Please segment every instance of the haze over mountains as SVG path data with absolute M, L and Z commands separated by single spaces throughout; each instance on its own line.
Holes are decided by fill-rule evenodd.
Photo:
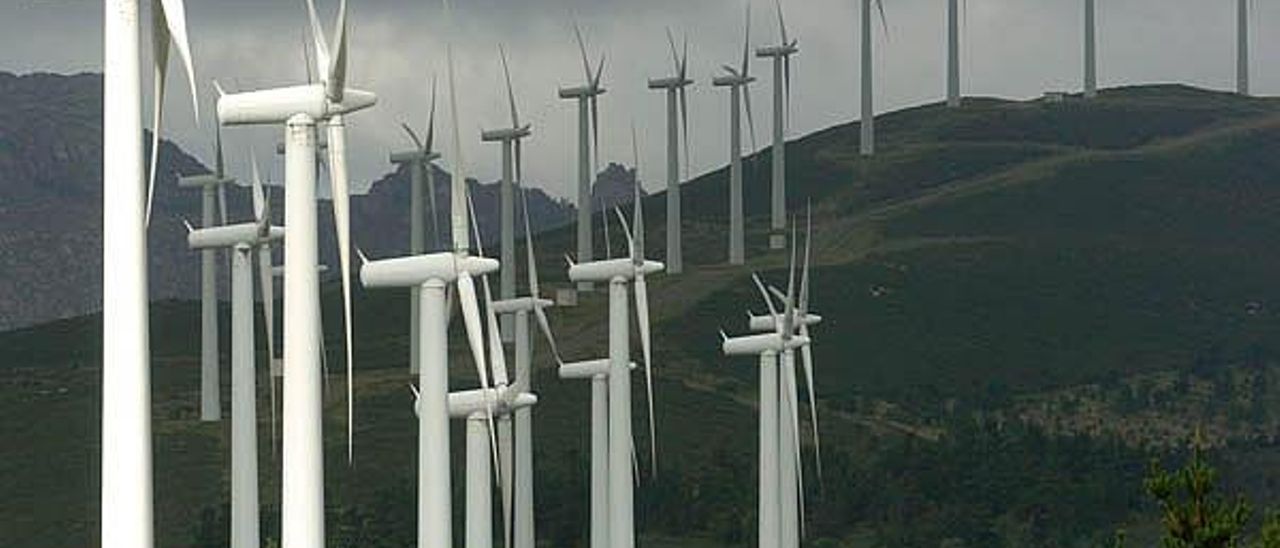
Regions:
M 101 76 L 96 74 L 61 75 L 37 73 L 22 76 L 0 71 L 0 330 L 91 312 L 100 308 L 101 258 Z M 200 159 L 167 141 L 162 141 L 153 224 L 150 230 L 150 285 L 153 300 L 198 296 L 198 255 L 187 249 L 182 219 L 200 224 L 200 192 L 176 187 L 177 174 L 189 175 L 208 172 L 213 158 Z M 372 256 L 390 256 L 407 251 L 409 186 L 407 169 L 395 169 L 371 184 L 367 194 L 352 196 L 354 242 Z M 558 226 L 573 219 L 574 206 L 534 188 L 528 191 L 534 231 Z M 471 183 L 480 226 L 486 240 L 497 238 L 497 185 Z M 594 190 L 611 203 L 630 201 L 633 172 L 611 164 Z M 437 167 L 437 201 L 447 241 L 450 176 Z M 247 188 L 228 192 L 230 222 L 248 219 L 250 208 Z M 331 223 L 322 222 L 321 257 L 328 264 L 337 264 Z M 258 156 L 265 173 L 283 173 L 279 158 L 260 150 Z M 228 156 L 248 153 L 230 139 L 225 145 Z M 320 219 L 332 218 L 327 201 L 320 205 Z M 283 222 L 282 200 L 277 199 L 276 220 Z

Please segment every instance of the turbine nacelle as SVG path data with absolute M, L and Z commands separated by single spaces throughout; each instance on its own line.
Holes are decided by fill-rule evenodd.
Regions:
M 577 87 L 560 88 L 558 92 L 559 99 L 585 99 L 605 94 L 607 91 L 605 88 L 597 86 L 575 86 Z
M 312 84 L 221 95 L 218 100 L 217 111 L 219 122 L 224 125 L 283 124 L 295 115 L 304 114 L 316 120 L 323 120 L 369 108 L 376 104 L 377 98 L 375 93 L 353 89 L 344 89 L 341 102 L 331 101 L 324 85 Z
M 782 314 L 774 316 L 768 315 L 759 315 L 749 314 L 748 318 L 749 330 L 754 332 L 769 331 L 776 331 L 780 321 L 786 323 Z M 823 318 L 819 315 L 815 314 L 804 314 L 802 315 L 797 315 L 793 320 L 797 326 L 803 325 L 808 326 L 812 326 L 821 323 Z
M 558 376 L 562 379 L 591 379 L 603 375 L 607 375 L 610 370 L 610 360 L 606 358 L 561 364 L 558 370 Z M 629 362 L 629 369 L 635 370 L 638 365 L 634 362 Z
M 178 186 L 181 188 L 195 188 L 216 187 L 220 185 L 230 185 L 236 182 L 235 178 L 218 177 L 213 174 L 204 174 L 200 175 L 179 177 Z
M 679 89 L 695 83 L 694 79 L 682 78 L 678 76 L 671 76 L 673 77 L 653 78 L 648 80 L 648 89 Z
M 744 77 L 739 74 L 729 74 L 727 75 L 717 76 L 713 78 L 712 82 L 714 86 L 723 87 L 746 86 L 756 81 L 756 77 L 748 76 Z
M 440 153 L 431 152 L 429 153 L 419 150 L 414 151 L 400 152 L 390 154 L 389 161 L 394 164 L 402 164 L 429 163 L 441 158 Z
M 756 49 L 755 53 L 756 57 L 761 58 L 786 57 L 800 52 L 797 44 L 794 42 L 787 45 L 773 45 L 760 47 Z
M 513 387 L 501 387 L 503 388 L 476 389 L 449 393 L 447 404 L 449 413 L 452 418 L 463 418 L 478 414 L 491 414 L 495 416 L 506 415 L 520 409 L 532 407 L 537 404 L 538 398 L 535 394 L 519 391 Z
M 785 339 L 782 335 L 775 332 L 743 336 L 723 339 L 722 350 L 726 355 L 746 355 L 755 356 L 767 352 L 779 353 L 788 350 L 794 350 L 808 345 L 810 341 L 808 337 L 802 336 L 793 336 Z
M 529 297 L 511 299 L 495 301 L 490 305 L 497 314 L 507 314 L 519 312 L 531 312 L 536 309 L 549 308 L 555 305 L 554 301 L 545 299 Z
M 639 264 L 630 257 L 577 264 L 571 264 L 569 270 L 570 281 L 577 282 L 609 282 L 618 278 L 629 281 L 635 279 L 637 275 L 646 275 L 655 274 L 663 271 L 665 267 L 663 263 L 649 260 L 645 260 Z
M 436 253 L 364 262 L 360 272 L 360 278 L 363 285 L 370 288 L 387 287 L 414 287 L 433 279 L 446 283 L 450 283 L 458 279 L 460 273 L 467 273 L 474 277 L 497 271 L 499 267 L 499 261 L 490 258 L 458 255 L 452 252 Z
M 228 248 L 242 245 L 255 246 L 271 241 L 282 240 L 285 236 L 285 229 L 281 227 L 270 227 L 266 237 L 263 237 L 262 228 L 258 223 L 244 223 L 240 224 L 205 228 L 191 231 L 188 235 L 188 245 L 192 250 L 207 249 Z
M 530 123 L 517 128 L 507 128 L 482 131 L 482 141 L 487 142 L 494 142 L 513 141 L 528 137 L 532 134 Z

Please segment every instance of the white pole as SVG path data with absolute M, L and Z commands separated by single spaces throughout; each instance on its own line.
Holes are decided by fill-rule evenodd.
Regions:
M 500 188 L 500 299 L 507 300 L 514 298 L 517 263 L 515 259 L 515 223 L 514 219 L 515 189 L 513 153 L 514 140 L 507 139 L 502 141 L 502 181 Z M 511 314 L 502 314 L 500 318 L 502 340 L 510 344 L 514 339 Z
M 207 422 L 219 421 L 221 412 L 219 366 L 218 306 L 216 268 L 217 249 L 203 249 L 201 254 L 201 420 Z M 208 228 L 215 226 L 215 188 L 211 185 L 205 185 L 202 190 L 202 228 Z
M 1084 93 L 1085 98 L 1094 98 L 1097 94 L 1097 69 L 1096 46 L 1096 21 L 1095 0 L 1085 0 L 1085 39 L 1084 50 L 1085 60 Z
M 426 163 L 415 159 L 408 164 L 411 177 L 410 217 L 410 254 L 415 256 L 425 253 L 424 212 L 424 173 L 427 169 Z M 420 317 L 420 288 L 416 286 L 409 289 L 411 293 L 410 306 L 410 329 L 409 333 L 410 347 L 410 375 L 418 374 L 419 356 L 420 351 L 418 338 Z
M 861 11 L 861 82 L 860 155 L 865 156 L 870 156 L 874 154 L 875 147 L 874 136 L 873 58 L 872 45 L 871 0 L 862 0 Z
M 448 380 L 447 331 L 445 297 L 445 284 L 438 280 L 429 280 L 421 286 L 420 294 L 422 317 L 419 335 L 421 349 L 419 374 L 418 457 L 418 548 L 448 548 L 452 546 L 452 529 L 448 411 L 447 406 Z
M 254 328 L 253 277 L 252 247 L 240 244 L 233 249 L 232 312 L 232 351 L 231 422 L 232 435 L 231 444 L 231 548 L 257 548 L 259 544 L 258 485 Z
M 587 95 L 583 95 L 578 101 L 579 113 L 579 126 L 578 169 L 579 173 L 578 196 L 577 242 L 579 263 L 592 261 L 593 253 L 592 213 L 593 205 L 591 183 L 593 176 L 591 167 L 590 154 L 589 99 Z M 592 291 L 592 282 L 578 282 L 578 291 Z
M 785 57 L 777 54 L 774 58 L 773 123 L 771 214 L 771 233 L 769 239 L 770 249 L 775 250 L 783 249 L 786 245 L 785 228 L 786 219 L 785 202 L 786 183 L 785 176 L 785 160 L 784 77 L 783 71 Z
M 1250 93 L 1249 70 L 1249 19 L 1248 0 L 1238 0 L 1238 30 L 1237 59 L 1237 94 L 1246 95 Z
M 961 106 L 960 73 L 960 43 L 959 10 L 958 0 L 948 0 L 948 60 L 947 67 L 948 71 L 947 86 L 947 105 L 951 107 L 957 107 Z
M 533 481 L 532 407 L 523 407 L 515 411 L 515 449 L 514 540 L 514 548 L 534 548 L 535 536 Z M 523 310 L 516 313 L 515 328 L 516 333 L 515 350 L 517 384 L 521 391 L 531 391 L 531 335 L 529 321 L 529 312 Z
M 284 343 L 282 527 L 282 548 L 312 548 L 324 545 L 324 490 L 321 375 L 319 357 L 320 345 L 316 326 L 320 317 L 317 248 L 317 229 L 315 152 L 315 120 L 300 113 L 289 119 L 286 132 L 286 224 L 284 290 Z
M 677 105 L 678 93 L 677 88 L 673 87 L 667 89 L 667 110 L 668 126 L 667 161 L 668 180 L 667 187 L 667 201 L 666 265 L 668 274 L 680 274 L 683 270 L 681 240 L 681 208 L 680 195 L 681 175 L 679 169 L 679 133 Z
M 799 544 L 798 476 L 796 455 L 794 445 L 795 439 L 795 425 L 791 422 L 795 412 L 794 375 L 794 350 L 785 350 L 781 355 L 781 364 L 779 392 L 777 452 L 779 467 L 780 529 L 782 548 L 796 548 Z
M 484 414 L 476 413 L 466 419 L 466 504 L 465 513 L 466 535 L 465 544 L 466 548 L 492 548 L 492 502 L 490 478 L 488 423 Z
M 609 375 L 596 375 L 592 381 L 591 447 L 591 487 L 590 491 L 591 509 L 591 548 L 610 548 L 609 478 Z
M 744 263 L 743 208 L 743 176 L 741 134 L 741 95 L 743 85 L 730 85 L 731 92 L 730 109 L 731 128 L 730 143 L 730 222 L 729 263 L 733 265 L 740 265 Z
M 609 506 L 610 548 L 634 548 L 634 534 L 631 405 L 628 305 L 627 282 L 619 277 L 610 281 L 609 300 L 609 355 L 610 361 L 609 388 Z
M 778 486 L 779 469 L 778 454 L 778 374 L 777 353 L 767 351 L 760 355 L 760 394 L 759 409 L 760 413 L 759 468 L 759 500 L 758 512 L 759 544 L 760 548 L 774 548 L 780 546 Z
M 110 320 L 103 322 L 103 374 L 101 456 L 101 544 L 103 548 L 150 548 L 153 544 L 152 466 L 149 339 L 145 214 L 145 179 L 143 171 L 139 13 L 137 0 L 105 0 L 104 26 L 103 161 L 103 315 Z

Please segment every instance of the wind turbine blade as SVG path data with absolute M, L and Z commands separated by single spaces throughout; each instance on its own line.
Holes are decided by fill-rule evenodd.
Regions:
M 643 216 L 643 207 L 641 193 L 640 162 L 638 148 L 638 138 L 635 124 L 633 120 L 631 129 L 634 167 L 633 196 L 633 210 L 635 231 L 634 238 L 635 243 L 632 255 L 633 260 L 637 267 L 643 264 L 645 249 L 645 234 Z
M 326 94 L 332 102 L 341 102 L 344 96 L 347 68 L 348 47 L 347 0 L 341 0 L 334 43 L 331 51 L 335 52 L 330 66 L 326 68 L 328 75 L 326 82 Z
M 302 50 L 303 54 L 306 79 L 308 85 L 313 84 L 314 80 L 313 66 L 310 51 L 310 47 L 307 43 L 308 36 L 306 27 L 304 26 L 302 36 Z
M 752 278 L 767 306 L 771 316 L 774 320 L 776 330 L 781 334 L 781 324 L 778 320 L 779 316 L 769 292 L 764 285 L 758 274 L 753 273 Z
M 801 535 L 803 537 L 803 528 L 805 508 L 804 503 L 804 488 L 803 471 L 798 418 L 798 392 L 794 367 L 794 354 L 792 350 L 792 367 L 784 368 L 783 380 L 784 386 L 782 392 L 783 398 L 789 399 L 789 413 L 792 424 L 791 432 L 792 436 L 791 442 L 794 455 L 796 478 L 796 484 L 788 487 L 797 490 L 791 494 L 797 498 L 800 518 L 799 523 L 802 530 Z
M 749 2 L 746 7 L 744 42 L 742 61 L 741 68 L 741 73 L 744 78 L 749 74 L 750 44 L 751 18 L 751 6 Z
M 170 38 L 163 11 L 157 3 L 153 2 L 152 8 L 153 30 L 152 42 L 153 50 L 153 91 L 152 134 L 149 167 L 145 221 L 145 226 L 149 227 L 153 209 L 154 193 L 156 183 L 164 100 L 165 97 Z
M 637 323 L 640 333 L 642 352 L 645 365 L 646 387 L 651 453 L 651 463 L 653 474 L 657 475 L 656 429 L 655 424 L 653 386 L 653 378 L 651 356 L 650 319 L 648 298 L 647 283 L 643 274 L 638 273 L 633 283 L 635 292 Z
M 505 357 L 497 317 L 494 311 L 491 287 L 487 275 L 481 275 L 481 282 L 485 297 L 486 319 L 487 326 L 491 369 L 494 376 L 494 382 L 496 387 L 506 387 L 509 382 L 505 361 Z M 483 257 L 482 236 L 479 229 L 473 201 L 468 197 L 471 223 L 479 254 Z
M 758 148 L 755 128 L 754 123 L 753 107 L 752 106 L 750 86 L 744 83 L 742 86 L 742 92 L 744 103 L 744 107 L 749 129 L 749 133 L 752 145 L 751 151 L 753 155 Z
M 783 12 L 781 4 L 781 0 L 775 0 L 778 21 L 779 23 L 781 40 L 783 45 L 785 46 L 789 44 L 788 35 Z
M 591 68 L 586 49 L 585 42 L 582 35 L 580 26 L 576 20 L 573 24 L 574 35 L 581 54 L 587 84 L 590 85 L 592 77 Z
M 504 46 L 499 46 L 501 62 L 504 74 L 507 90 L 512 126 L 513 129 L 518 129 L 520 125 L 519 117 L 515 99 L 511 75 L 506 52 Z
M 457 280 L 458 294 L 458 299 L 461 306 L 464 324 L 476 369 L 482 388 L 488 390 L 490 386 L 485 357 L 484 344 L 484 337 L 475 285 L 471 274 L 466 271 L 459 271 Z
M 321 26 L 315 6 L 314 0 L 306 0 L 311 28 L 311 37 L 316 56 L 315 62 L 317 71 L 322 78 L 327 78 L 331 63 L 329 50 L 324 38 L 325 34 Z
M 406 123 L 401 122 L 402 129 L 406 132 L 417 150 L 422 151 L 424 146 L 422 141 L 419 138 L 415 131 Z
M 332 206 L 339 249 L 339 258 L 343 298 L 347 384 L 347 402 L 348 464 L 353 463 L 353 399 L 354 395 L 353 378 L 353 340 L 351 282 L 349 187 L 345 148 L 345 127 L 343 117 L 339 115 L 331 118 L 328 127 L 328 144 Z
M 598 209 L 601 212 L 604 242 L 606 249 L 606 259 L 612 259 L 611 244 L 609 229 L 608 213 L 604 206 L 603 199 L 598 199 L 599 205 Z
M 691 166 L 689 136 L 689 124 L 688 105 L 687 90 L 685 86 L 681 86 L 679 90 L 679 104 L 683 134 L 684 160 L 684 164 L 685 170 L 684 177 L 688 178 L 691 170 Z
M 528 193 L 522 193 L 526 241 L 528 281 L 530 296 L 536 300 L 541 298 L 535 250 L 534 234 L 531 228 L 528 200 Z M 558 365 L 563 363 L 545 312 L 535 301 L 534 313 L 540 328 Z
M 628 252 L 633 261 L 636 254 L 636 248 L 634 239 L 632 235 L 631 229 L 625 217 L 620 208 L 616 207 L 615 206 L 614 211 L 621 225 L 628 244 Z
M 666 27 L 666 33 L 668 40 L 674 68 L 677 75 L 680 75 L 682 69 L 680 61 L 672 31 L 670 27 Z
M 515 164 L 514 168 L 515 174 L 515 182 L 517 185 L 521 184 L 523 180 L 522 175 L 522 143 L 521 139 L 517 138 L 514 143 L 514 160 Z M 517 189 L 520 193 L 524 190 Z
M 466 235 L 467 221 L 461 217 L 467 216 L 465 202 L 462 194 L 467 192 L 466 184 L 465 162 L 460 131 L 460 122 L 457 96 L 456 75 L 452 44 L 446 45 L 446 54 L 448 66 L 448 80 L 450 99 L 450 106 L 452 121 L 452 132 L 454 163 L 452 176 L 453 180 L 453 190 L 451 194 L 451 233 L 453 240 L 453 247 L 455 252 L 462 252 L 469 249 L 468 239 Z M 447 18 L 451 18 L 448 0 L 444 0 Z
M 791 56 L 788 55 L 783 58 L 784 72 L 784 111 L 785 115 L 783 126 L 785 132 L 790 123 L 791 103 L 791 91 L 792 73 Z
M 599 147 L 600 149 L 599 140 L 600 131 L 599 122 L 599 112 L 598 95 L 591 95 L 589 99 L 591 111 L 591 115 L 592 137 L 593 141 L 591 153 L 592 163 L 592 171 L 591 176 L 594 189 L 594 182 L 599 173 Z
M 886 35 L 886 39 L 888 39 L 890 35 L 889 28 L 887 24 L 887 19 L 886 14 L 884 9 L 883 0 L 875 0 L 877 5 L 878 10 L 882 24 L 882 27 Z
M 795 315 L 795 296 L 797 245 L 798 244 L 794 220 L 792 226 L 792 235 L 791 254 L 789 270 L 787 292 L 785 301 L 786 309 L 784 317 L 784 338 L 788 338 L 794 333 Z
M 225 177 L 225 161 L 221 129 L 221 124 L 215 123 L 215 176 L 219 178 Z M 223 224 L 227 223 L 224 219 Z
M 432 94 L 431 104 L 429 112 L 429 117 L 427 125 L 427 132 L 425 144 L 420 150 L 424 153 L 429 153 L 434 152 L 435 120 L 436 114 L 437 90 L 437 78 L 433 75 L 431 86 Z
M 823 482 L 823 472 L 818 421 L 814 376 L 814 368 L 811 344 L 801 347 L 802 364 L 804 371 L 809 404 L 817 475 L 820 486 Z M 809 328 L 807 324 L 802 324 L 800 328 L 800 336 L 809 337 Z
M 423 168 L 425 172 L 425 177 L 427 185 L 427 191 L 431 216 L 433 232 L 433 236 L 438 250 L 443 244 L 439 220 L 439 213 L 437 205 L 435 176 L 433 172 L 434 164 L 427 163 Z
M 188 83 L 193 103 L 193 111 L 198 122 L 200 113 L 195 77 L 195 73 L 187 30 L 184 0 L 158 0 L 162 7 L 168 35 L 177 51 L 185 69 L 188 79 Z
M 252 179 L 251 184 L 252 202 L 255 222 L 258 224 L 261 235 L 265 224 L 269 224 L 269 220 L 266 218 L 264 189 L 262 184 L 258 162 L 255 154 L 250 150 Z
M 504 530 L 504 539 L 503 546 L 511 546 L 514 531 L 513 524 L 514 496 L 514 437 L 511 416 L 507 415 L 498 422 L 498 446 L 501 462 L 499 469 L 500 490 Z
M 271 426 L 271 454 L 276 455 L 276 383 L 273 369 L 276 357 L 274 332 L 274 283 L 272 271 L 273 264 L 271 247 L 269 243 L 265 243 L 258 247 L 258 259 L 259 283 L 261 287 L 262 305 L 262 315 L 266 336 L 268 355 L 266 372 L 270 393 L 269 397 Z

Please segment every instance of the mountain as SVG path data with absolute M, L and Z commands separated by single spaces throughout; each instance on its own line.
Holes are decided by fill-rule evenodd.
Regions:
M 93 73 L 68 76 L 49 74 L 16 75 L 0 71 L 0 195 L 0 321 L 0 330 L 93 312 L 101 306 L 101 76 Z M 149 231 L 150 287 L 154 299 L 189 298 L 199 295 L 198 258 L 187 247 L 181 219 L 200 220 L 200 193 L 177 188 L 177 176 L 210 172 L 201 161 L 169 142 L 162 140 L 152 226 Z M 352 196 L 353 235 L 370 253 L 381 255 L 403 253 L 407 244 L 409 188 L 407 170 L 400 169 L 375 182 L 367 195 Z M 536 189 L 529 191 L 532 225 L 537 230 L 561 225 L 571 219 L 573 207 Z M 496 230 L 497 186 L 471 183 L 480 223 L 487 240 Z M 321 256 L 328 264 L 336 264 L 336 246 L 330 222 L 322 222 Z M 233 222 L 250 209 L 245 188 L 229 191 L 228 206 Z M 449 176 L 437 169 L 439 208 L 448 208 Z M 320 220 L 332 219 L 328 202 L 321 202 Z M 283 207 L 275 210 L 276 221 L 283 221 Z
M 804 419 L 807 542 L 820 546 L 1102 546 L 1123 528 L 1134 545 L 1153 545 L 1158 516 L 1142 502 L 1142 473 L 1150 459 L 1165 457 L 1193 430 L 1201 429 L 1223 456 L 1223 479 L 1262 503 L 1280 501 L 1280 312 L 1280 259 L 1272 250 L 1280 225 L 1280 102 L 1172 85 L 1106 89 L 1097 100 L 1022 101 L 972 97 L 959 110 L 931 104 L 882 115 L 877 157 L 859 157 L 857 123 L 839 124 L 788 142 L 789 210 L 801 218 L 811 203 L 815 262 L 812 306 L 825 320 L 813 330 L 822 467 L 819 473 Z M 647 427 L 637 404 L 638 522 L 644 546 L 741 546 L 755 543 L 756 361 L 722 357 L 718 331 L 745 332 L 744 309 L 763 310 L 749 276 L 786 286 L 786 255 L 767 252 L 769 156 L 765 150 L 746 161 L 748 265 L 725 266 L 727 172 L 717 170 L 684 185 L 686 274 L 651 279 L 658 463 L 649 463 Z M 0 498 L 0 525 L 22 546 L 90 544 L 96 527 L 97 335 L 101 317 L 85 316 L 1 334 L 0 427 L 12 440 L 0 464 L 14 496 Z M 414 423 L 406 386 L 407 293 L 360 290 L 356 302 L 356 467 L 345 466 L 344 413 L 339 378 L 326 407 L 327 495 L 333 545 L 398 546 L 412 543 Z M 153 307 L 158 531 L 162 544 L 225 544 L 226 426 L 197 423 L 199 337 L 197 303 L 173 300 Z M 539 538 L 553 546 L 581 545 L 586 529 L 587 386 L 559 380 L 544 345 L 538 342 L 534 386 Z M 606 298 L 597 292 L 582 294 L 579 305 L 549 311 L 562 353 L 571 360 L 604 354 Z M 568 286 L 562 254 L 574 248 L 572 226 L 541 234 L 539 264 L 547 291 Z M 649 256 L 662 259 L 664 195 L 644 198 Z M 268 458 L 262 466 L 267 536 L 276 534 L 279 467 Z M 457 321 L 453 323 L 451 387 L 475 385 Z M 339 342 L 340 323 L 330 321 L 325 339 Z M 324 303 L 332 311 L 338 294 L 329 282 Z M 636 374 L 634 399 L 644 400 L 643 375 Z M 330 342 L 331 364 L 341 350 Z

